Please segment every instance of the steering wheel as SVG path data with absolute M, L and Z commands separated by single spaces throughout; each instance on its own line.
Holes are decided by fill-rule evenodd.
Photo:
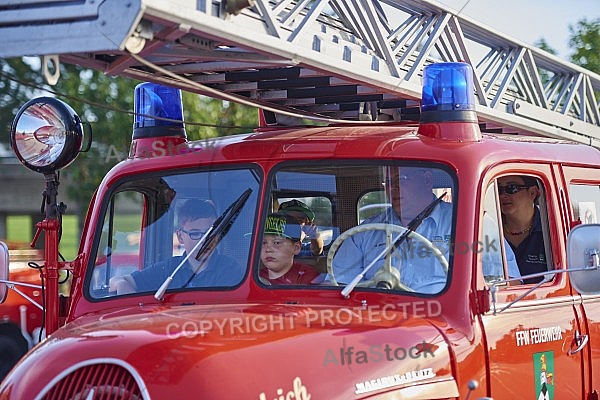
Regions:
M 335 278 L 333 268 L 333 261 L 335 254 L 343 242 L 350 237 L 361 232 L 381 230 L 383 231 L 399 233 L 401 235 L 408 231 L 408 229 L 399 225 L 382 223 L 371 223 L 358 225 L 343 232 L 332 244 L 328 252 L 327 261 L 327 271 L 333 285 L 340 286 Z M 446 274 L 448 274 L 448 261 L 444 255 L 433 243 L 423 236 L 413 231 L 408 234 L 408 237 L 415 239 L 426 247 L 438 260 L 442 266 Z M 376 286 L 376 281 L 372 280 L 362 281 L 356 286 L 363 287 Z M 398 280 L 397 285 L 394 289 L 398 288 L 407 291 L 415 292 L 410 288 Z M 386 260 L 383 266 L 378 270 L 387 269 L 388 274 L 392 274 L 391 270 L 391 264 Z

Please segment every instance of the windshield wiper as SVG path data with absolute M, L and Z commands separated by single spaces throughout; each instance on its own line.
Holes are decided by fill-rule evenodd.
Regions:
M 372 268 L 381 257 L 386 257 L 396 248 L 413 232 L 418 228 L 425 218 L 427 218 L 433 211 L 438 204 L 442 202 L 447 193 L 446 191 L 426 207 L 412 220 L 408 224 L 405 232 L 400 235 L 396 240 L 388 245 L 378 256 L 374 258 L 372 262 L 359 274 L 340 292 L 344 298 L 348 298 L 351 292 L 363 278 L 366 273 Z
M 428 217 L 432 213 L 436 206 L 442 202 L 444 197 L 446 196 L 447 192 L 445 192 L 433 201 L 424 209 L 412 220 L 411 220 L 407 226 L 407 230 L 395 241 L 393 247 L 396 248 L 407 238 L 409 234 L 413 232 L 420 226 L 424 219 Z
M 162 301 L 164 294 L 172 281 L 174 276 L 190 257 L 190 256 L 196 252 L 195 259 L 205 263 L 221 240 L 227 233 L 235 221 L 244 205 L 252 192 L 252 189 L 247 189 L 218 217 L 209 229 L 189 253 L 184 258 L 167 279 L 163 283 L 156 292 L 154 296 L 156 300 Z M 197 274 L 196 270 L 182 287 L 186 287 Z

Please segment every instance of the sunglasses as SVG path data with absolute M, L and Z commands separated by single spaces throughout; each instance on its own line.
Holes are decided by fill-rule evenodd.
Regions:
M 530 186 L 525 185 L 509 184 L 505 186 L 498 185 L 498 193 L 501 195 L 505 193 L 509 195 L 512 195 L 518 192 L 529 188 Z
M 186 233 L 192 240 L 199 240 L 209 231 L 195 230 L 188 231 L 182 228 L 179 228 L 179 231 Z

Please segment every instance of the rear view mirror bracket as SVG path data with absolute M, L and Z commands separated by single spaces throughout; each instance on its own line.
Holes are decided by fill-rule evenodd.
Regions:
M 582 295 L 589 295 L 600 294 L 600 224 L 576 225 L 569 234 L 567 242 L 567 269 L 562 269 L 528 275 L 516 278 L 497 280 L 490 283 L 490 291 L 493 307 L 493 314 L 504 311 L 542 285 L 550 281 L 554 275 L 568 272 L 572 286 Z M 497 311 L 496 304 L 496 295 L 499 287 L 508 283 L 536 277 L 543 277 L 544 279 L 502 308 Z

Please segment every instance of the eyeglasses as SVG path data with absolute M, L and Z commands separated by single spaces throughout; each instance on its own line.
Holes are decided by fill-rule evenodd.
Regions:
M 391 186 L 395 184 L 402 183 L 400 184 L 406 183 L 412 181 L 414 181 L 417 177 L 413 175 L 406 175 L 402 174 L 394 178 L 387 178 L 381 183 L 385 186 Z
M 525 185 L 509 184 L 505 186 L 498 185 L 498 193 L 501 195 L 505 193 L 508 195 L 512 195 L 518 193 L 518 192 L 529 188 L 530 186 Z
M 188 231 L 182 228 L 179 228 L 180 231 L 185 233 L 193 240 L 198 240 L 202 238 L 208 231 L 204 231 L 196 229 L 194 229 L 190 231 Z

